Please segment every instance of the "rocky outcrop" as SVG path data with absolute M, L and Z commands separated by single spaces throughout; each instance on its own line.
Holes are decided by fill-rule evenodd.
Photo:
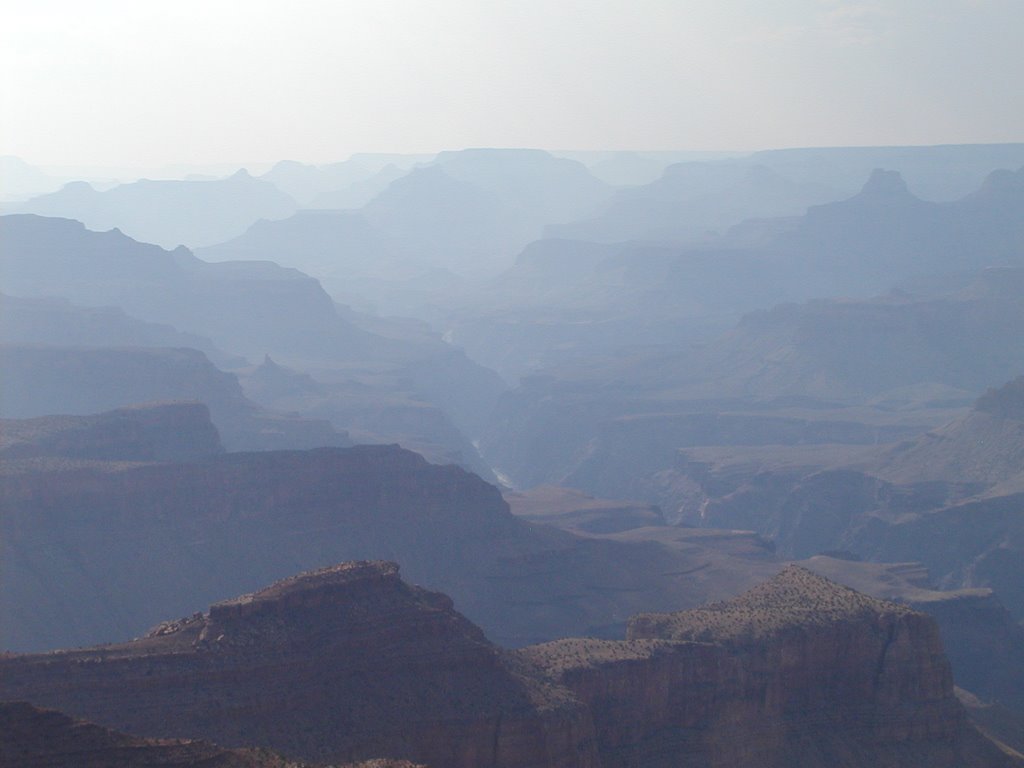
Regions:
M 519 652 L 586 703 L 592 712 L 603 766 L 900 766 L 907 765 L 952 766 L 1012 765 L 1011 759 L 972 729 L 954 695 L 951 676 L 934 621 L 905 607 L 866 597 L 793 565 L 769 581 L 731 601 L 681 613 L 634 617 L 626 643 L 568 640 L 530 648 Z
M 614 768 L 621 766 L 856 768 L 914 765 L 991 768 L 1020 765 L 970 726 L 953 692 L 951 675 L 933 621 L 909 608 L 869 598 L 794 566 L 737 599 L 688 612 L 637 616 L 631 623 L 629 640 L 566 639 L 507 653 L 490 644 L 480 630 L 455 611 L 449 597 L 405 584 L 393 562 L 353 562 L 291 577 L 258 592 L 215 604 L 206 612 L 159 625 L 141 639 L 121 644 L 45 654 L 0 656 L 0 699 L 25 699 L 109 726 L 146 736 L 209 739 L 225 745 L 270 747 L 292 758 L 330 762 L 387 758 L 455 768 Z
M 162 766 L 177 768 L 192 766 L 207 768 L 302 768 L 297 765 L 264 750 L 226 750 L 202 741 L 145 739 L 120 733 L 49 710 L 41 709 L 25 702 L 0 702 L 0 765 L 4 768 L 148 768 Z
M 0 457 L 6 460 L 45 457 L 54 457 L 106 461 L 182 461 L 223 453 L 219 435 L 210 418 L 209 409 L 202 403 L 177 402 L 141 405 L 88 416 L 52 416 L 20 420 L 0 419 Z
M 849 555 L 834 557 L 821 555 L 804 560 L 799 564 L 831 580 L 872 596 L 904 604 L 935 619 L 940 631 L 946 654 L 950 661 L 956 685 L 971 692 L 984 704 L 995 703 L 1018 710 L 1024 719 L 1024 627 L 1015 620 L 990 588 L 973 588 L 950 590 L 934 590 L 928 569 L 919 563 L 874 563 L 850 559 Z
M 207 613 L 160 625 L 143 638 L 124 644 L 34 656 L 0 658 L 0 698 L 25 699 L 126 731 L 158 737 L 204 738 L 224 745 L 269 747 L 299 759 L 338 763 L 386 756 L 453 768 L 486 765 L 549 768 L 598 766 L 587 713 L 563 691 L 513 670 L 479 630 L 454 610 L 450 598 L 405 584 L 393 563 L 357 561 L 293 577 L 258 592 L 213 605 Z

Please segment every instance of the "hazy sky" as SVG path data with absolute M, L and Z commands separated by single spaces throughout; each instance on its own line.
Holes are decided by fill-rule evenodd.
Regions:
M 142 164 L 293 159 L 316 162 L 342 159 L 355 151 L 430 151 L 471 146 L 533 146 L 562 149 L 749 149 L 790 146 L 1024 141 L 1024 0 L 539 0 L 130 0 L 0 0 L 0 152 L 41 164 Z

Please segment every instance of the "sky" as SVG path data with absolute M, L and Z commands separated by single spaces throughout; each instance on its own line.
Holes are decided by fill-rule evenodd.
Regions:
M 783 147 L 1010 142 L 1024 141 L 1024 44 L 1024 0 L 363 0 L 172 0 L 0 0 L 0 153 L 42 165 L 141 165 L 291 160 L 320 163 L 344 159 L 354 152 L 427 152 L 477 146 L 591 150 L 748 150 Z

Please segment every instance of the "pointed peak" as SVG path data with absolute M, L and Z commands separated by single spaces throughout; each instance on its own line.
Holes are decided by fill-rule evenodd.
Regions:
M 271 376 L 288 378 L 289 374 L 295 373 L 274 361 L 268 353 L 265 353 L 264 358 L 260 364 L 251 373 L 258 378 L 263 377 Z
M 860 193 L 860 197 L 881 198 L 888 199 L 906 197 L 912 197 L 905 181 L 899 171 L 888 170 L 877 168 L 872 171 L 868 180 L 863 187 Z
M 984 180 L 976 195 L 984 196 L 1017 192 L 1024 190 L 1024 166 L 1017 170 L 999 169 L 992 171 Z
M 990 389 L 975 402 L 975 410 L 984 412 L 1001 419 L 1024 420 L 1024 376 L 1020 376 L 996 389 Z

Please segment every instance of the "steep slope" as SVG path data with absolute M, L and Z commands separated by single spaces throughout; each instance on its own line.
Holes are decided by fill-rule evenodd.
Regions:
M 510 514 L 497 489 L 456 466 L 436 466 L 396 446 L 359 446 L 348 449 L 230 454 L 193 463 L 28 472 L 0 477 L 5 514 L 0 519 L 0 608 L 6 619 L 0 627 L 2 647 L 35 650 L 100 642 L 137 634 L 166 616 L 191 614 L 205 605 L 296 572 L 350 559 L 383 558 L 399 560 L 411 580 L 452 594 L 464 612 L 502 644 L 516 646 L 570 634 L 619 635 L 629 614 L 697 604 L 729 594 L 777 568 L 764 554 L 703 545 L 699 537 L 677 550 L 657 543 L 584 538 L 524 522 Z
M 904 607 L 868 598 L 794 565 L 736 599 L 687 612 L 633 617 L 627 642 L 564 640 L 519 651 L 591 708 L 603 766 L 865 766 L 928 765 L 932 766 L 1013 765 L 1013 760 L 969 726 L 954 694 L 952 680 L 934 622 Z
M 404 583 L 394 563 L 364 561 L 338 565 L 292 577 L 257 592 L 212 605 L 207 612 L 160 624 L 142 638 L 127 643 L 46 654 L 0 656 L 0 698 L 25 697 L 116 728 L 163 737 L 212 738 L 223 744 L 257 744 L 296 758 L 336 762 L 382 756 L 454 767 L 581 768 L 649 766 L 848 768 L 906 765 L 969 768 L 1002 768 L 1020 764 L 970 727 L 957 700 L 934 622 L 905 608 L 866 597 L 793 566 L 738 599 L 687 613 L 635 617 L 627 641 L 561 640 L 511 653 L 499 651 L 441 595 Z M 86 727 L 84 733 L 109 741 L 109 733 Z
M 62 185 L 62 181 L 48 174 L 39 168 L 30 164 L 15 156 L 5 155 L 0 157 L 0 201 L 4 202 L 24 200 L 31 197 L 56 191 Z
M 212 264 L 201 261 L 184 248 L 171 251 L 133 240 L 118 231 L 94 232 L 75 221 L 24 215 L 0 216 L 0 229 L 5 245 L 3 253 L 4 291 L 19 297 L 62 297 L 85 306 L 116 306 L 142 320 L 170 325 L 180 330 L 206 336 L 227 351 L 255 357 L 268 353 L 294 359 L 363 356 L 374 342 L 372 335 L 359 331 L 338 317 L 330 298 L 313 278 L 269 263 L 236 262 Z
M 1024 625 L 1019 624 L 1001 603 L 990 588 L 970 588 L 955 590 L 934 590 L 928 569 L 918 563 L 875 563 L 851 559 L 848 553 L 838 557 L 816 556 L 800 562 L 802 566 L 831 580 L 878 598 L 899 602 L 931 616 L 939 626 L 946 653 L 951 663 L 956 684 L 979 697 L 981 702 L 1015 710 L 1024 717 Z
M 457 768 L 484 765 L 597 767 L 585 711 L 563 692 L 516 673 L 502 662 L 501 653 L 441 595 L 405 584 L 393 563 L 353 562 L 293 577 L 255 593 L 215 604 L 207 613 L 160 625 L 143 638 L 126 644 L 53 654 L 0 658 L 0 697 L 27 698 L 122 730 L 164 737 L 208 738 L 223 744 L 268 746 L 300 759 L 336 762 L 390 756 Z
M 871 461 L 869 468 L 872 473 L 896 483 L 956 481 L 988 488 L 1024 490 L 1024 375 L 997 388 L 991 389 L 977 400 L 973 409 L 962 418 L 927 433 L 916 440 L 900 444 Z

